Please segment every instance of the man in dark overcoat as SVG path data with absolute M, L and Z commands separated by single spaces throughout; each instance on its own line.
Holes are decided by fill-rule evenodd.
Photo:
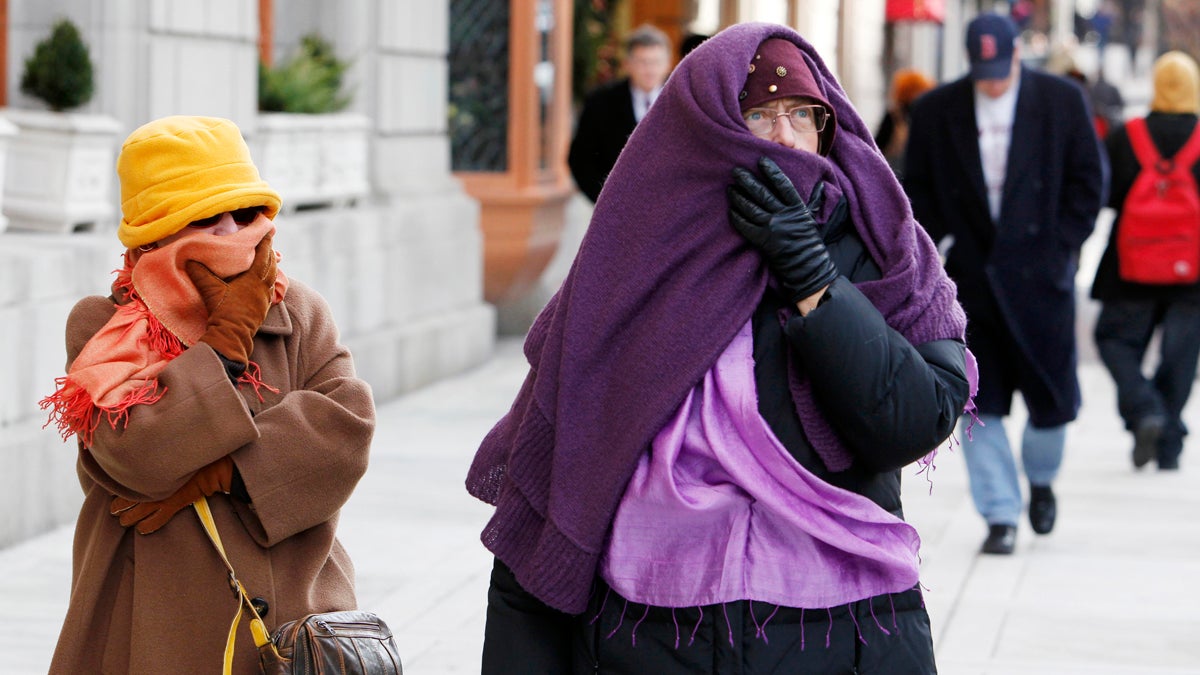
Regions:
M 1069 80 L 1021 67 L 1017 28 L 1007 16 L 984 13 L 969 24 L 966 38 L 972 72 L 924 95 L 913 110 L 904 181 L 915 215 L 938 245 L 968 316 L 968 344 L 980 367 L 980 387 L 976 400 L 978 422 L 961 434 L 974 503 L 990 527 L 983 552 L 1012 553 L 1022 502 L 1016 463 L 1003 427 L 1015 391 L 1021 391 L 1029 416 L 1022 438 L 1022 464 L 1030 485 L 1029 521 L 1037 534 L 1049 533 L 1058 509 L 1051 485 L 1062 462 L 1066 424 L 1075 419 L 1081 400 L 1076 371 L 1075 316 L 1075 277 L 1081 245 L 1091 233 L 1106 190 L 1108 170 L 1081 87 Z
M 633 130 L 659 94 L 671 69 L 671 48 L 669 38 L 660 30 L 648 24 L 633 31 L 625 41 L 624 67 L 627 77 L 600 87 L 588 95 L 585 99 L 569 150 L 568 165 L 578 187 L 592 202 L 596 201 L 606 179 Z

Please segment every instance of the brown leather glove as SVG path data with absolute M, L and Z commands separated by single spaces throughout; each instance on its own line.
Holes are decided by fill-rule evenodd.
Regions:
M 162 527 L 179 511 L 190 505 L 201 497 L 208 496 L 218 492 L 227 493 L 231 490 L 234 468 L 234 463 L 228 455 L 198 470 L 178 491 L 163 500 L 155 502 L 136 502 L 117 496 L 113 498 L 110 507 L 110 515 L 119 516 L 121 526 L 128 527 L 135 525 L 138 532 L 143 535 L 153 533 Z
M 186 261 L 185 268 L 203 299 L 209 315 L 206 331 L 198 340 L 206 343 L 227 359 L 245 366 L 253 349 L 253 338 L 269 310 L 276 276 L 276 257 L 271 245 L 272 235 L 268 233 L 256 247 L 256 255 L 249 269 L 226 280 L 217 276 L 203 264 L 196 261 Z

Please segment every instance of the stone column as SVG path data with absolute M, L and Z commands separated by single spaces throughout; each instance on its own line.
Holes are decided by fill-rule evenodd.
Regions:
M 840 2 L 806 3 L 802 10 L 796 13 L 793 28 L 812 44 L 821 55 L 829 69 L 836 74 L 840 73 L 839 52 L 839 39 L 841 35 L 838 29 Z
M 1074 32 L 1075 0 L 1052 0 L 1050 36 L 1051 48 L 1066 45 L 1073 46 L 1077 44 Z
M 965 31 L 967 23 L 977 14 L 966 10 L 959 2 L 947 2 L 941 43 L 942 55 L 942 66 L 940 78 L 944 83 L 965 75 L 969 67 L 965 43 L 966 36 Z
M 888 84 L 883 67 L 883 42 L 885 18 L 885 0 L 842 0 L 840 28 L 839 63 L 837 73 L 844 89 L 870 130 L 874 129 L 886 110 Z

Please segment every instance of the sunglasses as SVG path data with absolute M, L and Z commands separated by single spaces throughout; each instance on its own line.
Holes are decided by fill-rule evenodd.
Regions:
M 202 229 L 214 226 L 222 219 L 225 213 L 229 213 L 232 217 L 235 223 L 242 226 L 251 224 L 260 214 L 265 212 L 266 206 L 257 206 L 238 209 L 220 213 L 215 215 L 193 221 L 188 226 L 194 228 Z

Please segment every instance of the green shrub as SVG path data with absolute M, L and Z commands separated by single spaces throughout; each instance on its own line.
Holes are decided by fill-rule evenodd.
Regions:
M 26 60 L 20 86 L 22 92 L 45 102 L 52 110 L 61 111 L 78 107 L 90 101 L 94 91 L 93 68 L 87 48 L 74 24 L 66 19 L 61 19 L 54 26 L 50 35 L 37 44 L 32 55 Z
M 340 111 L 348 105 L 351 99 L 350 95 L 342 93 L 342 77 L 349 66 L 349 62 L 339 60 L 328 42 L 314 33 L 303 36 L 298 54 L 274 67 L 259 66 L 259 109 L 263 111 L 303 113 L 324 113 Z

